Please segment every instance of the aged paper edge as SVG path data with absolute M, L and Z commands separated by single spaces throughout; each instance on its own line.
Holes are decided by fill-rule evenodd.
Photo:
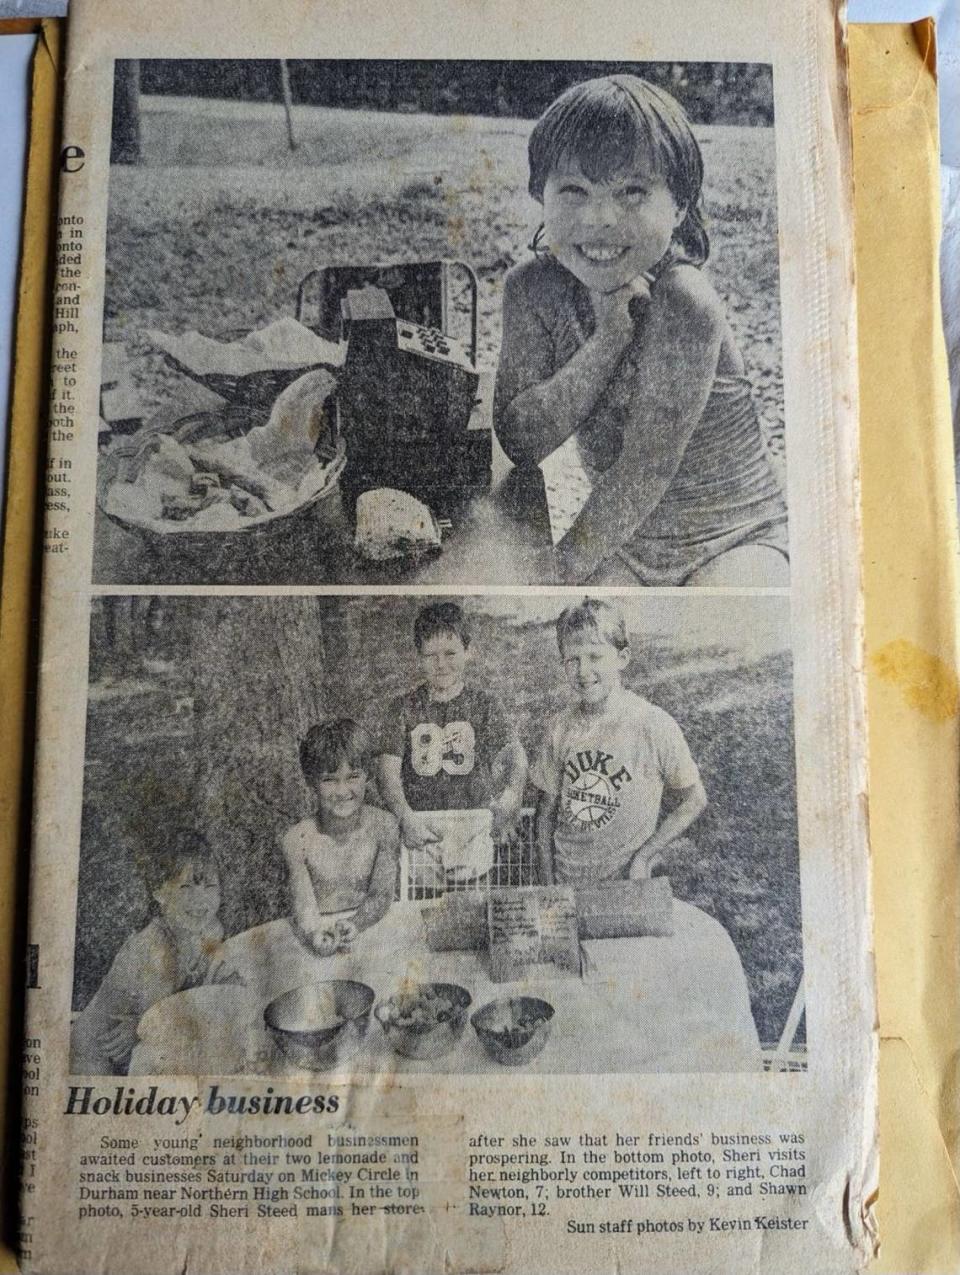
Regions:
M 955 1271 L 960 1263 L 960 1192 L 957 1180 L 956 1043 L 960 1035 L 960 1016 L 953 1001 L 957 963 L 957 834 L 958 721 L 955 704 L 957 564 L 952 435 L 937 285 L 938 202 L 937 103 L 933 23 L 924 20 L 911 26 L 859 26 L 850 31 L 861 375 L 864 571 L 869 712 L 871 815 L 880 1027 L 880 1256 L 870 1269 L 893 1274 Z M 919 692 L 911 680 L 911 668 L 933 681 Z M 896 240 L 897 251 L 882 253 L 882 238 Z M 907 340 L 902 316 L 914 316 Z M 874 132 L 871 119 L 880 114 L 884 127 Z
M 55 174 L 61 33 L 61 20 L 49 19 L 29 25 L 40 30 L 33 61 L 29 137 L 15 340 L 15 370 L 12 395 L 0 610 L 0 740 L 0 964 L 0 1063 L 5 1077 L 20 1070 L 11 1064 L 11 1014 L 17 1006 L 13 992 L 15 975 L 16 908 L 25 872 L 19 860 L 23 782 L 31 705 L 29 694 L 33 628 L 31 618 L 36 582 L 35 546 L 42 419 L 47 393 L 48 296 L 52 256 L 51 220 L 57 197 Z M 0 1146 L 16 1146 L 15 1133 L 8 1129 L 8 1088 L 0 1090 Z M 0 1273 L 17 1271 L 11 1236 L 4 1234 L 0 1249 Z M 16 1162 L 5 1164 L 2 1207 L 6 1215 L 9 1199 L 15 1198 Z
M 858 639 L 854 639 L 853 639 L 853 636 L 851 640 L 850 638 L 850 646 L 853 646 L 854 642 L 854 640 L 858 643 Z M 851 598 L 850 601 L 850 606 L 853 606 L 853 602 Z M 849 498 L 852 499 L 852 497 Z

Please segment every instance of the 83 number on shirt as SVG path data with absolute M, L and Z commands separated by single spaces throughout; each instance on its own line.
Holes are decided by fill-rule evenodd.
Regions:
M 411 758 L 414 771 L 418 776 L 431 777 L 442 771 L 450 775 L 466 775 L 472 772 L 475 762 L 475 734 L 473 726 L 468 721 L 453 721 L 442 727 L 434 723 L 422 723 L 411 730 Z

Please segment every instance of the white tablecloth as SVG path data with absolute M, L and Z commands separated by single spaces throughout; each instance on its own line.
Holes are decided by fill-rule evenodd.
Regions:
M 594 940 L 583 943 L 590 964 L 585 977 L 534 977 L 507 984 L 492 983 L 483 953 L 469 952 L 432 953 L 426 948 L 418 905 L 397 904 L 380 923 L 360 935 L 350 955 L 319 959 L 303 947 L 286 920 L 276 920 L 232 937 L 223 945 L 223 965 L 243 978 L 245 986 L 213 985 L 181 993 L 156 1004 L 140 1021 L 140 1044 L 132 1055 L 131 1074 L 254 1072 L 273 1075 L 298 1074 L 277 1049 L 263 1026 L 263 1009 L 271 999 L 294 987 L 319 980 L 353 978 L 371 986 L 379 999 L 390 994 L 402 979 L 458 983 L 472 995 L 471 1011 L 494 999 L 525 994 L 542 997 L 556 1008 L 551 1033 L 543 1052 L 519 1071 L 549 1074 L 575 1073 L 720 1072 L 759 1070 L 762 1064 L 743 969 L 734 945 L 721 925 L 694 906 L 677 901 L 674 906 L 675 933 L 670 937 Z M 341 1070 L 470 1074 L 502 1070 L 486 1054 L 470 1025 L 452 1052 L 440 1060 L 407 1060 L 395 1054 L 373 1015 L 362 1049 Z

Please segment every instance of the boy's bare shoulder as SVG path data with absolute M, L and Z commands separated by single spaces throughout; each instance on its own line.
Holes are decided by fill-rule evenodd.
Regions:
M 114 957 L 111 968 L 116 974 L 133 975 L 139 980 L 141 976 L 140 971 L 148 971 L 157 967 L 160 961 L 160 953 L 169 950 L 173 944 L 170 932 L 155 916 L 146 926 L 128 935 Z
M 130 961 L 131 958 L 146 959 L 149 953 L 154 950 L 159 943 L 167 939 L 167 935 L 157 918 L 153 917 L 145 926 L 128 934 L 121 945 L 116 954 L 115 961 Z
M 392 813 L 377 806 L 365 805 L 364 812 L 368 826 L 379 841 L 395 839 L 399 834 L 399 823 Z
M 681 312 L 685 322 L 710 327 L 722 325 L 725 319 L 724 307 L 712 284 L 700 268 L 686 263 L 677 263 L 665 271 L 657 281 L 652 290 L 652 300 L 667 304 L 674 313 Z

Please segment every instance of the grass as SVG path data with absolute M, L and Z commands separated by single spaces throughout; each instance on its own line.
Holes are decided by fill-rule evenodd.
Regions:
M 480 360 L 487 370 L 495 366 L 500 340 L 500 297 L 505 270 L 524 257 L 538 211 L 526 192 L 526 121 L 298 108 L 299 150 L 287 151 L 281 111 L 269 105 L 146 100 L 143 121 L 144 164 L 111 170 L 104 315 L 105 339 L 128 343 L 134 380 L 148 411 L 164 404 L 178 378 L 149 346 L 145 331 L 198 329 L 211 335 L 258 326 L 293 311 L 299 278 L 324 264 L 456 257 L 472 265 L 480 280 Z M 740 633 L 712 638 L 701 623 L 696 641 L 679 614 L 644 644 L 625 679 L 677 718 L 705 778 L 711 805 L 695 827 L 696 856 L 669 864 L 675 892 L 716 916 L 729 930 L 743 959 L 761 1038 L 777 1039 L 802 971 L 789 639 L 766 650 L 748 650 L 749 620 Z M 139 657 L 93 650 L 78 921 L 75 998 L 82 1005 L 95 987 L 124 936 L 147 919 L 149 901 L 130 863 L 137 843 L 155 829 L 190 820 L 196 759 L 191 670 L 184 664 L 182 623 L 190 608 L 166 598 L 163 643 L 172 668 L 145 672 Z M 784 447 L 773 131 L 762 128 L 699 127 L 706 171 L 705 193 L 713 251 L 707 268 L 724 301 L 761 405 L 766 440 L 779 464 Z M 473 676 L 499 688 L 532 755 L 547 717 L 565 702 L 549 622 L 529 608 L 511 617 L 476 599 L 478 635 Z M 382 701 L 416 679 L 409 643 L 410 605 L 395 598 L 351 602 L 359 618 L 344 658 L 325 670 L 330 711 L 355 712 L 364 695 Z M 247 830 L 261 858 L 244 873 L 255 890 L 259 863 L 269 869 L 277 816 L 263 808 Z M 291 740 L 264 750 L 264 784 L 268 786 L 280 755 L 296 766 Z M 229 694 L 244 696 L 244 670 L 239 668 Z M 715 599 L 695 603 L 705 614 L 712 605 L 746 606 Z
M 177 333 L 193 327 L 212 335 L 258 326 L 293 311 L 298 280 L 319 265 L 454 257 L 472 264 L 480 280 L 480 359 L 485 368 L 495 366 L 500 340 L 500 297 L 504 272 L 524 256 L 539 213 L 526 191 L 526 121 L 300 107 L 296 113 L 301 146 L 287 150 L 281 110 L 269 105 L 165 99 L 144 99 L 142 165 L 113 167 L 110 181 L 105 303 L 105 338 L 129 344 L 135 381 L 147 409 L 157 409 L 168 396 L 175 378 L 144 336 L 149 327 Z M 705 199 L 713 248 L 708 270 L 726 306 L 761 405 L 766 441 L 779 464 L 784 451 L 774 151 L 771 128 L 698 127 L 706 170 Z
M 692 599 L 631 602 L 635 655 L 624 682 L 668 711 L 681 726 L 709 793 L 709 807 L 691 831 L 696 851 L 668 863 L 674 892 L 717 918 L 730 932 L 744 963 L 761 1039 L 774 1042 L 781 1032 L 802 971 L 791 672 L 785 610 L 782 599 Z M 136 648 L 120 655 L 99 642 L 92 652 L 79 895 L 75 998 L 82 1005 L 96 987 L 121 941 L 148 918 L 149 900 L 131 864 L 134 851 L 158 829 L 195 821 L 199 803 L 193 775 L 202 741 L 193 696 L 193 674 L 185 658 L 187 627 L 203 599 L 164 598 L 158 636 L 166 662 L 146 669 Z M 377 718 L 377 706 L 416 683 L 418 675 L 409 637 L 419 598 L 322 599 L 324 646 L 332 653 L 323 671 L 325 711 Z M 548 719 L 568 702 L 551 627 L 556 601 L 541 598 L 542 615 L 516 598 L 512 616 L 498 599 L 473 598 L 469 604 L 475 631 L 470 678 L 499 692 L 532 759 Z M 277 877 L 277 825 L 307 812 L 305 789 L 299 807 L 281 815 L 265 803 L 246 802 L 244 832 L 254 849 L 238 884 L 255 898 L 251 909 L 261 920 L 276 913 L 264 883 Z M 264 792 L 281 793 L 297 770 L 296 744 L 292 738 L 265 741 L 257 754 L 258 785 Z M 224 673 L 237 705 L 257 703 L 263 671 L 232 668 Z M 284 605 L 274 599 L 233 600 L 255 628 L 259 609 Z M 750 634 L 764 626 L 770 636 L 750 649 Z M 204 829 L 214 845 L 228 833 L 213 826 Z M 219 745 L 229 759 L 230 740 Z

